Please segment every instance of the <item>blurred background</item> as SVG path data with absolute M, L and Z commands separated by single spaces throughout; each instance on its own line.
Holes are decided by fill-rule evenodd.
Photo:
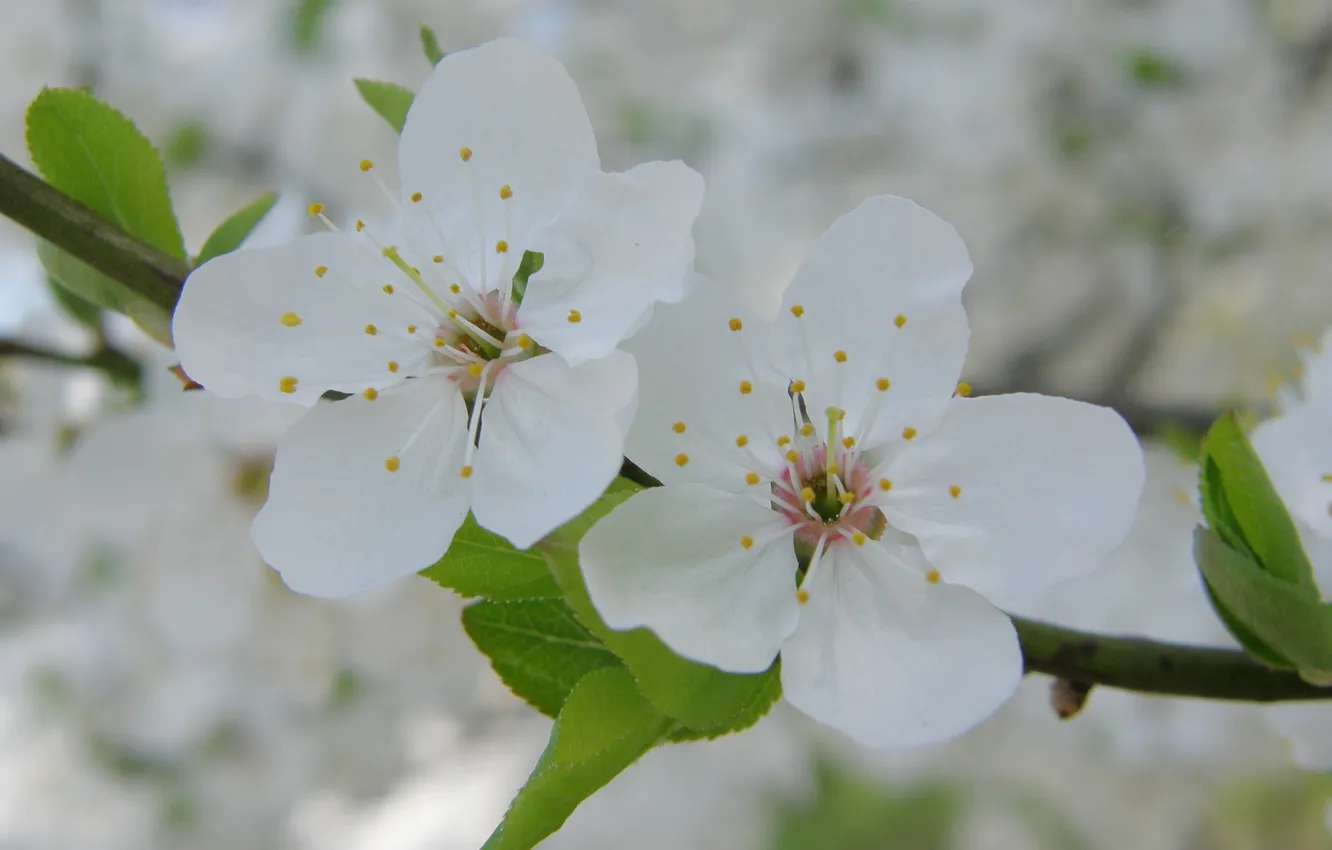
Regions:
M 737 287 L 760 309 L 772 310 L 796 265 L 832 220 L 876 192 L 911 196 L 958 226 L 978 269 L 967 293 L 973 339 L 966 377 L 979 392 L 1050 391 L 1117 406 L 1146 438 L 1149 485 L 1133 535 L 1101 574 L 1061 589 L 1033 614 L 1088 629 L 1224 644 L 1189 562 L 1194 473 L 1178 448 L 1221 407 L 1237 404 L 1261 416 L 1280 383 L 1298 377 L 1300 351 L 1332 323 L 1332 1 L 1308 0 L 662 0 L 0 0 L 0 152 L 26 164 L 22 111 L 43 85 L 86 86 L 132 118 L 164 155 L 189 251 L 228 213 L 269 188 L 282 199 L 250 244 L 277 243 L 308 227 L 304 206 L 317 199 L 340 221 L 385 214 L 382 197 L 355 169 L 368 156 L 392 178 L 395 134 L 358 99 L 353 76 L 418 85 L 428 73 L 416 26 L 431 24 L 447 52 L 510 33 L 541 43 L 566 62 L 588 105 L 608 171 L 651 159 L 682 158 L 708 178 L 708 199 L 696 229 L 699 270 Z M 474 850 L 486 838 L 543 747 L 550 723 L 510 696 L 460 630 L 458 599 L 419 578 L 339 604 L 297 597 L 257 560 L 247 524 L 263 500 L 273 444 L 294 412 L 179 392 L 169 356 L 115 317 L 70 317 L 48 290 L 28 234 L 0 220 L 0 848 L 243 848 L 259 850 Z M 1332 778 L 1293 765 L 1332 766 L 1284 738 L 1294 721 L 1261 709 L 1095 691 L 1081 716 L 1060 722 L 1049 707 L 1049 681 L 1034 676 L 998 716 L 952 744 L 906 753 L 864 752 L 783 707 L 739 737 L 657 750 L 584 805 L 546 847 L 588 850 L 867 850 L 1328 847 Z M 141 393 L 91 371 L 6 355 L 7 341 L 80 355 L 113 349 L 144 364 Z M 1316 740 L 1332 740 L 1332 706 L 1295 724 Z

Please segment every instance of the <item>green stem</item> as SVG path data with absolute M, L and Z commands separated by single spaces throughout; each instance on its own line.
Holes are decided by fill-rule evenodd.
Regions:
M 113 379 L 136 385 L 141 375 L 141 366 L 137 360 L 115 349 L 105 346 L 87 356 L 71 355 L 7 340 L 0 340 L 0 359 L 8 357 L 16 357 L 40 360 L 69 366 L 90 368 L 100 370 Z
M 1028 671 L 1043 673 L 1086 686 L 1097 685 L 1154 694 L 1259 702 L 1332 698 L 1332 690 L 1310 686 L 1293 673 L 1268 668 L 1239 651 L 1169 644 L 1139 638 L 1095 635 L 1014 617 Z M 135 238 L 0 155 L 0 215 L 5 215 L 171 313 L 190 269 L 184 264 Z M 9 343 L 0 343 L 0 355 L 30 356 L 63 363 L 107 369 L 113 359 L 125 357 L 117 352 L 103 351 L 83 359 Z M 626 459 L 623 475 L 645 486 L 660 486 L 659 482 Z M 1192 416 L 1189 411 L 1170 411 L 1155 421 L 1183 419 L 1202 425 L 1211 420 L 1211 414 Z M 1136 411 L 1129 417 L 1137 429 L 1151 429 L 1151 411 Z
M 189 269 L 183 262 L 137 239 L 0 154 L 0 213 L 102 273 L 122 283 L 169 313 L 173 311 Z

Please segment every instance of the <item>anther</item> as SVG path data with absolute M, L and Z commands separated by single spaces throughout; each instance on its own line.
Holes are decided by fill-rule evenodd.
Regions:
M 410 335 L 415 334 L 417 329 L 417 325 L 411 324 L 407 326 L 407 333 Z
M 889 479 L 885 478 L 881 478 L 878 482 L 878 486 L 880 490 L 886 492 L 892 489 L 892 483 Z
M 754 545 L 754 541 L 752 537 L 747 535 L 745 535 L 740 538 L 740 544 L 743 549 L 748 550 Z
M 464 146 L 459 149 L 459 156 L 463 162 L 469 162 L 472 156 L 472 150 L 468 147 Z
M 739 390 L 740 394 L 745 395 L 751 393 L 753 388 L 751 382 L 747 380 L 742 380 L 739 385 Z
M 962 491 L 960 486 L 956 485 L 949 485 L 949 492 L 952 498 L 956 500 L 960 497 Z
M 496 242 L 495 249 L 496 253 L 506 253 L 508 250 L 508 244 L 506 240 L 499 240 Z
M 853 543 L 857 546 L 863 546 L 867 539 L 866 535 L 863 532 L 857 531 L 853 533 L 851 538 Z
M 674 461 L 678 467 L 683 467 L 687 465 L 689 461 L 688 455 L 684 453 L 680 453 L 675 456 Z
M 789 462 L 793 464 L 798 462 L 800 458 L 800 453 L 793 449 L 786 452 L 785 459 Z
M 810 598 L 808 592 L 803 589 L 797 589 L 796 594 L 796 598 L 799 604 L 806 604 Z
M 799 318 L 804 314 L 805 310 L 803 306 L 799 304 L 794 304 L 790 309 L 790 311 L 794 317 Z
M 516 343 L 520 349 L 526 350 L 532 348 L 534 344 L 532 338 L 528 335 L 524 333 L 519 335 L 516 341 Z
M 810 423 L 803 424 L 799 430 L 800 435 L 807 438 L 814 433 L 814 426 Z
M 971 386 L 967 382 L 963 381 L 957 384 L 956 389 L 956 394 L 965 398 L 971 394 L 972 390 Z
M 885 377 L 879 377 L 876 382 L 876 388 L 881 392 L 886 391 L 890 388 L 891 384 L 890 380 Z
M 678 421 L 673 424 L 672 429 L 676 434 L 683 434 L 686 430 L 686 424 L 682 421 Z
M 279 320 L 285 327 L 294 327 L 299 325 L 303 322 L 299 315 L 294 312 L 287 312 L 280 316 Z
M 507 184 L 504 184 L 499 191 L 499 197 L 504 200 L 511 198 L 513 194 L 511 187 Z
M 419 203 L 422 199 L 423 195 L 419 192 L 415 192 L 410 196 L 410 200 L 414 203 Z
M 1321 478 L 1324 483 L 1332 483 L 1332 473 L 1323 473 Z
M 854 448 L 856 441 L 854 437 L 849 436 L 842 439 L 842 444 L 847 450 Z
M 748 443 L 748 439 L 747 435 L 742 434 L 735 437 L 735 445 L 739 448 L 745 447 Z
M 367 324 L 364 329 L 365 334 L 373 336 L 377 334 L 377 327 L 373 324 Z
M 918 433 L 915 428 L 908 426 L 902 430 L 902 437 L 907 440 L 913 439 Z
M 806 503 L 812 503 L 815 498 L 815 493 L 811 487 L 805 486 L 800 492 L 802 501 Z
M 743 326 L 741 319 L 732 317 L 729 321 L 728 325 L 731 331 L 736 332 L 740 331 Z
M 759 484 L 761 477 L 755 472 L 751 472 L 746 473 L 745 480 L 747 485 L 752 486 Z
M 834 352 L 834 360 L 839 363 L 845 363 L 847 360 L 847 353 L 843 350 L 838 350 Z
M 849 505 L 855 501 L 857 495 L 853 492 L 848 490 L 842 492 L 839 496 L 839 501 L 844 505 Z
M 373 164 L 371 160 L 367 159 L 362 159 L 359 163 L 359 167 L 362 172 L 367 172 L 373 168 Z
M 355 228 L 356 232 L 360 232 L 364 230 L 365 226 L 364 220 L 357 219 L 355 224 Z
M 570 309 L 567 317 L 567 321 L 572 324 L 580 323 L 582 318 L 580 310 L 575 309 Z
M 940 574 L 938 570 L 932 568 L 926 572 L 925 577 L 929 583 L 936 584 L 940 581 Z
M 393 294 L 395 288 L 390 284 L 386 284 L 382 287 L 382 291 L 386 294 Z
M 907 321 L 907 317 L 903 314 L 899 314 L 894 318 L 894 323 L 896 327 L 901 328 L 905 325 Z
M 399 365 L 397 361 L 390 360 L 387 363 L 388 372 L 392 373 L 396 373 L 399 369 Z
M 457 320 L 458 316 L 458 311 L 450 309 L 447 313 L 447 318 L 451 321 Z
M 443 337 L 436 336 L 434 340 L 434 344 L 436 348 L 442 348 L 446 346 L 447 342 Z
M 826 463 L 826 473 L 830 476 L 836 476 L 840 470 L 840 466 L 835 462 Z
M 298 385 L 298 379 L 293 376 L 287 376 L 280 379 L 279 384 L 279 390 L 284 393 L 291 394 L 295 393 Z
M 483 364 L 478 362 L 473 362 L 468 365 L 467 370 L 470 377 L 475 378 L 479 378 L 484 368 Z
M 314 274 L 318 277 L 322 278 L 328 271 L 328 267 L 324 265 L 317 265 L 314 270 Z
M 791 437 L 784 435 L 782 435 L 776 438 L 776 443 L 779 448 L 783 447 L 787 445 L 791 442 Z
M 324 209 L 324 205 L 320 203 L 316 202 L 310 204 L 307 208 L 307 214 L 312 217 L 320 215 Z
M 800 393 L 804 391 L 806 386 L 805 382 L 802 380 L 795 380 L 790 383 L 789 391 L 792 393 Z
M 399 470 L 400 466 L 400 460 L 398 456 L 391 456 L 385 460 L 385 468 L 390 472 L 395 472 Z
M 472 466 L 468 465 L 464 465 L 460 470 L 459 474 L 462 479 L 470 478 L 472 474 L 473 470 Z
M 378 391 L 374 388 L 368 388 L 363 391 L 362 395 L 369 401 L 373 401 L 377 399 L 379 395 Z

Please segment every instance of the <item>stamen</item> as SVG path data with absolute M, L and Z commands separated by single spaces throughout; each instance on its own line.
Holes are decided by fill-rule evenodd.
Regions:
M 902 328 L 907 322 L 907 317 L 903 314 L 899 314 L 894 318 L 894 323 L 898 328 Z
M 682 468 L 688 464 L 689 460 L 689 456 L 684 453 L 680 453 L 675 456 L 674 461 L 677 466 Z
M 803 392 L 806 387 L 806 383 L 802 380 L 797 379 L 797 380 L 792 381 L 789 387 L 789 392 L 793 394 L 798 394 Z
M 740 538 L 740 544 L 743 549 L 748 550 L 752 548 L 754 544 L 754 540 L 751 536 L 745 535 Z
M 737 332 L 742 330 L 743 324 L 740 318 L 731 318 L 727 324 L 732 332 Z
M 291 394 L 295 394 L 299 380 L 293 376 L 287 376 L 280 379 L 279 384 L 279 390 L 284 393 Z
M 749 441 L 747 435 L 742 434 L 735 437 L 735 444 L 737 448 L 743 448 L 748 445 Z
M 960 486 L 956 485 L 949 485 L 949 492 L 952 498 L 955 500 L 959 499 L 962 491 Z
M 279 320 L 285 327 L 295 327 L 301 324 L 302 320 L 300 316 L 294 312 L 288 312 L 280 316 Z
M 385 468 L 390 472 L 395 472 L 399 470 L 400 466 L 400 459 L 397 455 L 389 457 L 385 461 Z
M 972 389 L 968 383 L 964 381 L 959 381 L 956 387 L 956 391 L 957 395 L 964 397 L 970 396 Z
M 937 584 L 940 580 L 941 576 L 938 570 L 932 568 L 926 572 L 925 577 L 927 581 L 932 584 Z
M 373 401 L 377 399 L 379 395 L 378 391 L 374 388 L 366 388 L 361 395 L 369 401 Z
M 805 586 L 810 585 L 819 568 L 829 535 L 829 531 L 825 530 L 818 540 L 808 568 L 797 592 L 797 598 L 802 604 L 809 599 L 808 593 L 804 591 Z M 804 592 L 804 598 L 799 597 Z
M 686 430 L 686 424 L 682 421 L 678 421 L 672 425 L 672 430 L 677 434 L 683 434 Z
M 914 438 L 918 433 L 915 428 L 909 426 L 903 429 L 902 434 L 903 439 L 910 440 Z
M 499 191 L 499 196 L 502 200 L 506 200 L 512 197 L 513 192 L 509 184 L 504 184 Z
M 328 270 L 328 267 L 325 265 L 319 265 L 315 267 L 314 272 L 315 276 L 320 278 L 324 277 Z

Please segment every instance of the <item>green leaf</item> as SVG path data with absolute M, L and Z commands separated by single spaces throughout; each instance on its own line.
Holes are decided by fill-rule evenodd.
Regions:
M 470 638 L 490 660 L 493 669 L 514 693 L 548 716 L 556 716 L 576 684 L 592 671 L 611 666 L 621 666 L 615 655 L 579 622 L 567 604 L 557 598 L 498 602 L 482 601 L 471 604 L 463 612 L 463 625 Z
M 525 251 L 519 266 L 514 275 L 512 283 L 512 293 L 514 302 L 520 304 L 524 296 L 530 276 L 540 271 L 544 264 L 544 254 L 540 252 Z
M 407 114 L 414 98 L 414 92 L 395 83 L 356 78 L 354 83 L 363 100 L 379 115 L 383 118 L 400 134 L 404 126 Z
M 275 192 L 268 192 L 252 201 L 224 220 L 209 236 L 202 247 L 196 261 L 196 265 L 201 265 L 213 258 L 236 250 L 274 206 L 278 197 Z
M 1233 547 L 1252 555 L 1257 564 L 1274 576 L 1294 584 L 1314 596 L 1318 595 L 1312 569 L 1295 526 L 1256 453 L 1233 415 L 1225 415 L 1216 420 L 1203 442 L 1203 511 L 1209 522 L 1224 541 Z
M 672 723 L 639 694 L 632 678 L 623 668 L 611 667 L 591 672 L 574 687 L 558 716 L 547 747 L 529 779 L 513 801 L 500 824 L 481 850 L 528 850 L 557 830 L 580 804 L 663 739 Z
M 100 332 L 102 309 L 99 305 L 77 294 L 72 290 L 61 284 L 53 277 L 47 276 L 48 290 L 57 304 L 66 315 L 85 327 Z
M 425 24 L 421 24 L 419 30 L 423 52 L 430 63 L 435 66 L 447 55 L 440 49 L 437 38 L 433 30 Z
M 563 595 L 551 574 L 544 557 L 535 550 L 518 551 L 503 538 L 480 527 L 470 513 L 454 538 L 447 553 L 435 564 L 421 571 L 421 575 L 466 597 L 484 597 L 494 600 L 557 598 Z
M 32 101 L 27 110 L 27 141 L 31 158 L 46 181 L 134 235 L 176 258 L 185 259 L 182 238 L 173 212 L 162 162 L 153 146 L 124 115 L 84 91 L 72 89 L 45 89 Z
M 128 316 L 150 337 L 167 346 L 172 346 L 171 317 L 167 312 L 118 281 L 103 274 L 48 242 L 38 241 L 37 255 L 48 275 L 77 296 L 101 307 Z
M 1301 670 L 1332 671 L 1332 611 L 1315 596 L 1263 569 L 1244 553 L 1228 545 L 1213 531 L 1200 527 L 1195 532 L 1194 551 L 1195 559 L 1210 591 L 1226 612 L 1226 616 L 1243 627 L 1243 631 L 1257 639 L 1267 651 L 1256 654 L 1269 661 L 1269 652 Z
M 548 547 L 549 562 L 569 604 L 583 623 L 621 658 L 633 674 L 644 694 L 659 710 L 679 721 L 688 730 L 677 730 L 672 737 L 679 740 L 715 737 L 749 727 L 764 716 L 781 694 L 778 661 L 765 673 L 748 675 L 732 674 L 679 657 L 646 628 L 618 632 L 608 627 L 596 612 L 584 585 L 575 550 Z

